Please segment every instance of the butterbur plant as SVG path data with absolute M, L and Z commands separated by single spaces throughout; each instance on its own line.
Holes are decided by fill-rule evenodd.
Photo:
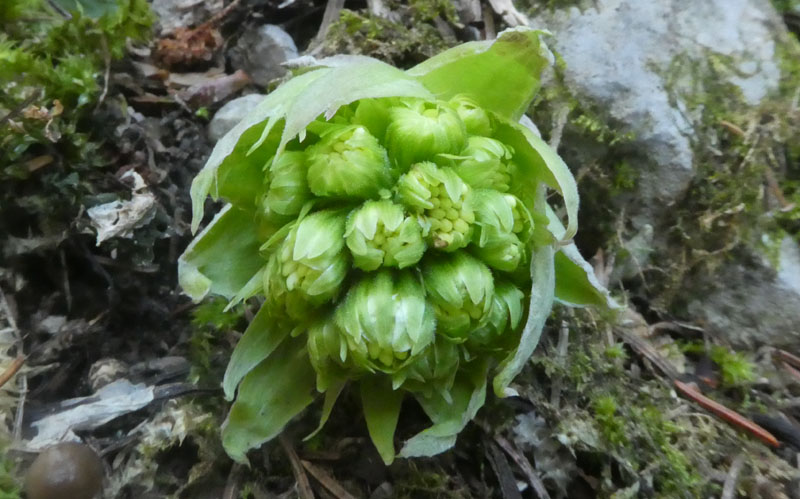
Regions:
M 404 71 L 367 57 L 342 56 L 325 59 L 275 90 L 220 141 L 192 185 L 193 231 L 199 228 L 207 195 L 227 203 L 184 253 L 179 262 L 181 287 L 196 301 L 211 293 L 228 298 L 233 305 L 251 297 L 262 305 L 233 352 L 222 384 L 227 398 L 234 401 L 222 432 L 223 445 L 232 458 L 243 462 L 247 451 L 273 438 L 319 394 L 323 395 L 321 429 L 345 385 L 354 385 L 360 393 L 367 430 L 386 464 L 395 458 L 395 433 L 403 398 L 414 397 L 433 424 L 403 444 L 400 456 L 429 456 L 447 450 L 484 403 L 489 379 L 497 397 L 514 396 L 511 383 L 533 352 L 553 304 L 612 306 L 612 302 L 570 240 L 576 232 L 578 196 L 574 179 L 560 157 L 546 145 L 523 115 L 538 89 L 540 74 L 552 57 L 535 29 L 512 29 L 492 41 L 466 43 Z M 548 195 L 558 193 L 565 224 L 547 204 Z

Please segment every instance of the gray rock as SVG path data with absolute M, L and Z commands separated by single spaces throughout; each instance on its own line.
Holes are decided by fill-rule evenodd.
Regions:
M 213 142 L 217 141 L 231 129 L 246 115 L 267 96 L 260 94 L 250 94 L 232 100 L 227 103 L 218 110 L 210 122 L 207 131 L 209 139 Z
M 661 209 L 678 198 L 686 189 L 694 174 L 691 139 L 694 124 L 681 103 L 671 103 L 664 77 L 672 61 L 679 56 L 695 60 L 705 60 L 711 52 L 729 58 L 739 74 L 730 80 L 741 89 L 748 102 L 756 104 L 771 90 L 777 88 L 780 72 L 775 56 L 776 37 L 783 33 L 782 23 L 768 0 L 666 0 L 655 2 L 636 0 L 596 0 L 593 7 L 582 11 L 575 7 L 543 15 L 532 22 L 534 26 L 550 29 L 554 35 L 550 42 L 566 62 L 565 79 L 570 91 L 582 102 L 593 105 L 606 112 L 609 118 L 635 134 L 635 146 L 647 160 L 638 164 L 641 169 L 635 203 L 644 214 L 638 221 L 639 226 L 653 221 L 647 212 L 650 207 Z
M 769 260 L 762 256 L 755 256 L 747 261 L 736 261 L 725 266 L 719 270 L 710 289 L 706 288 L 688 308 L 689 315 L 698 319 L 713 333 L 723 336 L 736 346 L 751 347 L 757 344 L 796 348 L 800 341 L 800 248 L 789 236 L 781 241 L 777 268 L 773 267 Z
M 229 55 L 234 68 L 243 70 L 252 78 L 254 82 L 262 86 L 268 85 L 271 81 L 284 75 L 287 71 L 281 64 L 288 60 L 296 58 L 298 54 L 297 48 L 291 36 L 278 26 L 274 25 L 262 25 L 245 31 L 231 50 Z
M 158 29 L 161 36 L 168 34 L 181 27 L 194 27 L 208 20 L 216 13 L 222 10 L 224 6 L 223 0 L 159 0 L 151 3 L 151 6 L 158 18 Z

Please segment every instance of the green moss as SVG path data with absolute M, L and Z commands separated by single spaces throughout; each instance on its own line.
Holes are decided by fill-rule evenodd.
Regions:
M 664 414 L 659 408 L 652 406 L 646 406 L 641 408 L 633 408 L 631 413 L 634 421 L 643 430 L 643 436 L 650 441 L 655 451 L 661 453 L 664 459 L 659 465 L 654 477 L 654 487 L 668 497 L 674 494 L 682 495 L 692 492 L 689 496 L 695 496 L 705 488 L 704 483 L 697 471 L 693 467 L 686 454 L 672 442 L 685 433 L 677 424 L 666 419 Z
M 419 466 L 417 461 L 409 460 L 403 476 L 397 477 L 393 484 L 394 492 L 393 497 L 400 499 L 429 498 L 454 499 L 464 499 L 474 497 L 465 486 L 457 484 L 448 472 L 431 462 Z
M 455 44 L 456 40 L 445 40 L 430 20 L 443 16 L 448 17 L 452 15 L 448 9 L 443 10 L 441 5 L 450 2 L 426 1 L 412 2 L 410 7 L 406 9 L 404 21 L 396 22 L 366 13 L 343 9 L 338 20 L 331 26 L 323 46 L 323 52 L 327 54 L 345 53 L 368 55 L 400 67 L 410 67 L 434 55 Z
M 195 383 L 201 382 L 215 385 L 222 378 L 225 360 L 227 360 L 227 355 L 223 355 L 224 359 L 218 355 L 229 350 L 230 346 L 225 340 L 237 326 L 243 322 L 244 316 L 244 306 L 238 306 L 226 312 L 227 301 L 219 297 L 207 300 L 195 308 L 192 313 L 192 335 L 189 341 L 189 359 L 192 366 L 190 376 L 190 380 Z
M 629 442 L 624 428 L 625 424 L 624 420 L 620 418 L 617 412 L 617 406 L 614 398 L 609 395 L 604 395 L 595 398 L 592 402 L 592 406 L 600 432 L 609 443 L 616 446 L 627 446 Z
M 716 345 L 711 348 L 710 355 L 711 359 L 719 366 L 721 371 L 723 384 L 727 386 L 736 386 L 748 383 L 754 381 L 755 377 L 755 365 L 747 359 L 744 354 L 731 351 L 724 347 Z
M 800 231 L 800 212 L 791 206 L 797 193 L 795 180 L 800 178 L 797 156 L 793 157 L 792 148 L 800 139 L 800 118 L 793 105 L 800 83 L 800 47 L 793 38 L 778 43 L 776 55 L 781 63 L 782 75 L 779 87 L 756 106 L 747 103 L 738 87 L 731 83 L 732 78 L 740 76 L 732 58 L 713 54 L 704 60 L 691 60 L 684 56 L 677 56 L 664 74 L 667 88 L 676 108 L 682 107 L 694 123 L 693 148 L 696 175 L 685 197 L 677 205 L 663 225 L 675 227 L 671 234 L 672 248 L 662 258 L 659 265 L 663 272 L 649 283 L 659 307 L 680 315 L 684 314 L 686 302 L 693 294 L 686 292 L 691 283 L 707 282 L 707 277 L 714 275 L 715 269 L 734 254 L 764 253 L 776 263 L 781 239 L 788 233 L 796 237 Z M 781 197 L 786 198 L 787 209 L 776 205 Z
M 83 197 L 92 193 L 92 184 L 87 177 L 92 170 L 109 163 L 101 151 L 103 138 L 93 135 L 93 129 L 114 130 L 106 123 L 97 128 L 92 121 L 103 116 L 93 108 L 104 87 L 103 77 L 107 63 L 124 55 L 127 39 L 142 40 L 147 39 L 153 16 L 146 0 L 122 0 L 107 5 L 102 16 L 93 18 L 76 11 L 66 20 L 41 0 L 5 0 L 0 11 L 0 186 L 0 231 L 23 234 L 33 232 L 64 233 L 77 212 Z
M 21 487 L 18 478 L 18 472 L 16 468 L 16 463 L 9 458 L 7 453 L 8 443 L 0 440 L 0 499 L 18 499 L 21 495 Z
M 605 349 L 604 353 L 607 358 L 613 360 L 621 359 L 623 360 L 627 358 L 623 343 L 615 343 Z
M 454 24 L 458 23 L 458 18 L 454 2 L 447 0 L 410 0 L 409 3 L 412 20 L 412 22 L 419 22 L 432 21 L 437 18 L 441 18 Z
M 800 11 L 800 0 L 771 0 L 772 5 L 774 6 L 779 13 L 794 12 Z

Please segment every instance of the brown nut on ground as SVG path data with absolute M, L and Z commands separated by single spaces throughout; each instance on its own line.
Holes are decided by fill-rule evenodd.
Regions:
M 96 453 L 86 445 L 74 442 L 65 442 L 50 447 L 41 453 L 29 468 L 26 479 L 26 490 L 28 499 L 92 499 L 101 491 L 104 473 L 102 462 Z

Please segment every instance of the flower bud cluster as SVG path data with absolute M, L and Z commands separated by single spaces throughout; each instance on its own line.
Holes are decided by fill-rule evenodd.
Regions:
M 260 201 L 264 217 L 284 224 L 261 249 L 268 261 L 263 274 L 265 296 L 272 310 L 302 325 L 308 332 L 308 351 L 318 375 L 318 388 L 323 389 L 335 378 L 359 377 L 372 371 L 390 374 L 396 389 L 448 391 L 459 365 L 479 352 L 500 352 L 506 336 L 513 335 L 522 320 L 524 293 L 512 283 L 513 274 L 529 256 L 533 220 L 523 203 L 509 192 L 516 173 L 513 149 L 493 137 L 493 117 L 467 98 L 456 97 L 447 102 L 397 98 L 364 100 L 343 109 L 331 120 L 318 119 L 307 128 L 309 146 L 295 141 L 289 149 L 267 163 L 267 191 Z

